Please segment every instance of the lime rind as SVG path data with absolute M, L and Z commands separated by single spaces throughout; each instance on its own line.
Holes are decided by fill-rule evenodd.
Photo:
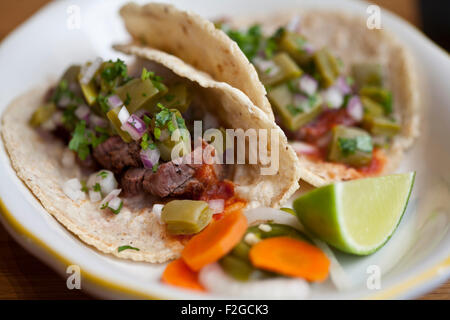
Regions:
M 313 190 L 294 201 L 294 207 L 300 221 L 308 231 L 339 250 L 356 255 L 367 255 L 376 251 L 385 245 L 397 228 L 406 210 L 411 193 L 415 178 L 415 172 L 376 178 L 371 178 L 337 183 Z M 375 193 L 380 192 L 380 196 L 375 195 L 375 199 L 385 199 L 390 210 L 382 211 L 384 203 L 370 199 L 370 195 L 360 196 L 358 190 L 371 190 Z M 368 211 L 364 209 L 357 215 L 353 214 L 358 208 L 364 208 L 364 201 L 366 201 L 372 214 L 364 215 Z M 356 208 L 345 209 L 354 203 Z M 363 225 L 367 230 L 357 230 Z M 353 212 L 346 217 L 345 213 L 350 211 Z M 357 219 L 365 219 L 358 223 Z M 392 217 L 392 212 L 398 213 Z M 372 231 L 372 239 L 370 234 Z

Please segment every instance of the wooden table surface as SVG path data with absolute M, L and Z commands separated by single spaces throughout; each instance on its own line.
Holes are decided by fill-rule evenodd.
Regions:
M 44 264 L 30 254 L 17 244 L 0 224 L 0 299 L 90 299 L 91 297 L 82 291 L 67 289 L 65 280 Z M 0 40 L 4 38 L 8 33 L 29 17 L 50 0 L 16 0 L 12 1 L 0 1 Z M 398 0 L 394 1 L 382 0 L 372 1 L 383 6 L 403 17 L 415 25 L 420 27 L 420 19 L 415 0 Z M 423 299 L 450 299 L 450 280 L 444 285 L 421 298 Z

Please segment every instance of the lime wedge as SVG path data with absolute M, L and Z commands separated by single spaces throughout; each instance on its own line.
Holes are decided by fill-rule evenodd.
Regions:
M 309 232 L 331 245 L 345 252 L 360 255 L 369 255 L 383 246 L 394 232 L 406 208 L 414 182 L 415 172 L 400 174 L 335 183 L 311 191 L 295 200 L 293 206 L 300 221 Z

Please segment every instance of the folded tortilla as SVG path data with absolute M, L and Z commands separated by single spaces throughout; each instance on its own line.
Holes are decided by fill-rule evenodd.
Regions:
M 355 63 L 373 62 L 382 64 L 386 71 L 386 78 L 387 87 L 393 92 L 394 112 L 398 117 L 402 130 L 395 138 L 389 149 L 385 151 L 387 162 L 381 174 L 392 172 L 398 165 L 406 149 L 410 148 L 419 134 L 420 110 L 420 88 L 418 82 L 414 60 L 407 48 L 398 40 L 384 29 L 369 29 L 366 25 L 366 20 L 360 16 L 322 9 L 310 10 L 290 10 L 289 13 L 285 12 L 257 17 L 239 17 L 229 22 L 234 27 L 248 27 L 255 23 L 260 23 L 267 34 L 272 34 L 278 27 L 287 25 L 294 17 L 300 19 L 300 31 L 316 48 L 327 47 L 335 54 L 342 59 L 347 75 L 351 65 Z M 363 177 L 358 171 L 342 164 L 322 161 L 315 161 L 300 154 L 299 159 L 302 172 L 302 179 L 315 186 L 321 186 L 334 181 L 348 180 Z
M 180 58 L 197 69 L 209 73 L 215 80 L 226 82 L 239 89 L 247 95 L 253 103 L 267 113 L 269 117 L 273 119 L 270 103 L 266 97 L 266 91 L 264 87 L 258 80 L 257 72 L 235 42 L 230 39 L 224 32 L 216 28 L 213 23 L 192 12 L 180 10 L 171 5 L 159 3 L 151 3 L 141 6 L 134 3 L 129 3 L 121 8 L 120 13 L 127 29 L 137 43 L 167 52 Z
M 63 193 L 62 186 L 67 180 L 75 177 L 82 178 L 81 169 L 75 166 L 68 168 L 62 165 L 62 154 L 68 150 L 61 142 L 42 138 L 35 129 L 27 124 L 32 113 L 42 102 L 48 86 L 35 89 L 14 100 L 5 111 L 2 118 L 1 134 L 13 167 L 18 175 L 42 204 L 44 208 L 69 230 L 86 243 L 105 253 L 137 261 L 162 262 L 179 257 L 185 241 L 180 238 L 170 236 L 157 216 L 153 213 L 146 197 L 127 199 L 119 215 L 114 215 L 98 208 L 98 204 L 87 200 L 74 202 Z M 288 145 L 285 135 L 262 111 L 253 104 L 245 94 L 225 83 L 216 82 L 209 76 L 196 70 L 179 59 L 159 51 L 130 46 L 121 46 L 122 51 L 135 54 L 158 63 L 161 68 L 190 83 L 205 103 L 206 107 L 230 128 L 261 128 L 276 132 L 278 139 L 279 169 L 276 175 L 260 176 L 261 164 L 249 165 L 235 165 L 233 180 L 236 185 L 236 194 L 248 201 L 249 207 L 262 206 L 277 206 L 288 198 L 298 187 L 299 174 L 296 154 Z M 129 250 L 118 252 L 118 246 L 129 245 L 139 249 L 139 251 Z

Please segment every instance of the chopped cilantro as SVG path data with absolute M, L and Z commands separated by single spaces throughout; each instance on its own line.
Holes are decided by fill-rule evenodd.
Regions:
M 89 190 L 89 189 L 86 184 L 86 181 L 82 180 L 81 183 L 82 186 L 81 191 L 86 192 L 90 191 Z
M 144 82 L 144 80 L 151 79 L 152 76 L 154 76 L 154 73 L 152 72 L 150 72 L 145 68 L 144 67 L 141 74 L 141 78 Z
M 164 126 L 171 118 L 171 113 L 169 109 L 165 107 L 160 103 L 157 104 L 157 106 L 162 110 L 156 114 L 155 117 L 155 122 L 156 126 L 160 128 Z
M 86 122 L 83 120 L 78 122 L 73 133 L 72 132 L 72 137 L 69 143 L 69 149 L 75 151 L 78 155 L 81 160 L 85 160 L 89 154 L 90 152 L 89 146 L 90 142 L 86 133 Z
M 300 113 L 304 112 L 303 108 L 299 105 L 290 104 L 286 106 L 286 107 L 293 116 L 294 116 Z
M 149 147 L 149 136 L 147 132 L 145 133 L 144 133 L 142 137 L 141 142 L 140 144 L 142 149 L 145 150 Z
M 111 211 L 112 212 L 117 215 L 118 214 L 119 214 L 123 206 L 123 201 L 121 201 L 119 207 L 118 206 L 117 210 L 111 209 L 113 208 L 108 207 Z
M 99 176 L 103 179 L 105 179 L 108 175 L 109 174 L 105 171 L 101 171 L 96 175 Z
M 152 168 L 152 172 L 155 173 L 157 172 L 159 165 L 159 163 L 155 163 Z
M 251 62 L 255 58 L 259 51 L 262 43 L 262 37 L 263 39 L 261 27 L 257 24 L 250 27 L 246 32 L 242 32 L 237 30 L 227 30 L 226 32 L 229 37 L 236 42 L 246 56 Z
M 144 114 L 143 119 L 143 120 L 147 126 L 150 126 L 151 120 L 151 118 Z
M 96 183 L 93 187 L 93 191 L 97 192 L 101 192 L 101 187 L 99 183 Z
M 103 94 L 99 94 L 96 99 L 98 104 L 99 105 L 102 112 L 106 114 L 109 111 L 110 107 L 107 101 L 107 97 L 102 95 Z
M 123 78 L 125 82 L 126 81 L 129 80 L 128 72 L 126 64 L 122 60 L 118 59 L 114 62 L 112 60 L 108 61 L 107 67 L 104 68 L 101 73 L 101 78 L 107 82 L 107 83 L 111 83 L 113 82 L 119 77 Z
M 108 209 L 109 202 L 107 202 L 103 204 L 100 208 L 102 210 L 106 209 L 107 207 Z
M 157 127 L 155 127 L 154 130 L 154 135 L 156 139 L 159 139 L 161 135 L 161 129 Z
M 118 247 L 118 252 L 119 252 L 129 249 L 139 251 L 141 250 L 138 248 L 133 247 L 128 245 L 126 245 Z
M 129 105 L 131 101 L 131 97 L 129 93 L 127 91 L 126 96 L 126 98 L 124 102 L 124 105 L 127 106 Z

